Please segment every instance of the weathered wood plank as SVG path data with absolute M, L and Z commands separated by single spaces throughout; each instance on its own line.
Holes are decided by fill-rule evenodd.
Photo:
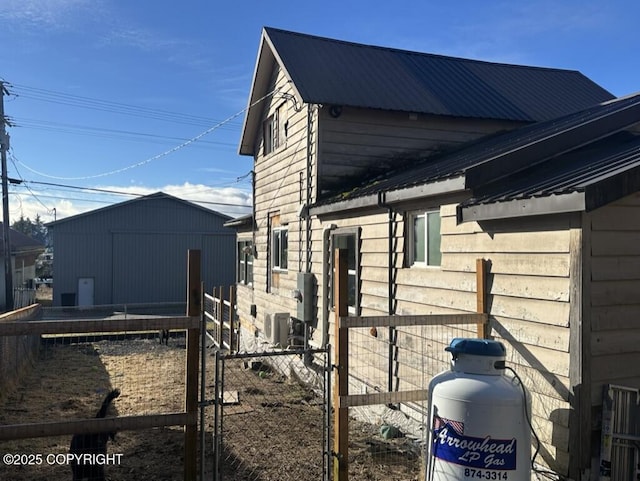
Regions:
M 494 274 L 491 286 L 491 293 L 494 295 L 503 295 L 521 298 L 536 299 L 555 301 L 568 302 L 570 297 L 569 293 L 570 283 L 568 278 L 554 277 L 540 277 L 517 275 L 508 275 Z
M 418 305 L 442 307 L 446 308 L 457 309 L 461 311 L 475 312 L 476 308 L 476 292 L 454 291 L 442 288 L 442 289 L 426 287 L 402 286 L 398 286 L 396 293 L 396 299 L 399 301 L 408 301 Z M 419 307 L 415 312 L 425 312 L 424 308 Z
M 517 298 L 505 296 L 493 296 L 491 306 L 491 314 L 495 316 L 505 317 L 564 327 L 568 327 L 570 306 L 569 302 L 561 302 L 533 299 Z
M 640 280 L 621 280 L 617 281 L 608 281 L 592 282 L 590 292 L 592 306 L 622 305 L 627 304 L 637 305 L 640 300 L 638 294 L 640 291 Z
M 354 407 L 375 405 L 388 404 L 397 404 L 407 402 L 423 401 L 428 399 L 428 390 L 424 389 L 418 390 L 374 393 L 355 395 L 341 396 L 339 402 L 339 407 Z
M 119 319 L 85 319 L 42 321 L 22 321 L 0 322 L 0 336 L 10 336 L 30 334 L 58 334 L 81 333 L 123 332 L 152 331 L 162 329 L 191 329 L 199 327 L 200 322 L 198 317 L 191 317 L 184 316 L 180 317 L 135 318 Z
M 511 364 L 515 364 L 519 366 L 529 366 L 542 372 L 546 372 L 558 376 L 568 377 L 570 360 L 569 353 L 548 349 L 533 345 L 527 345 L 513 340 L 505 339 L 508 344 L 507 349 L 507 362 Z
M 502 337 L 506 338 L 515 339 L 525 344 L 535 345 L 551 349 L 565 352 L 569 352 L 569 343 L 570 333 L 568 327 L 557 326 L 546 323 L 539 323 L 499 316 L 492 316 L 491 321 L 491 327 L 494 332 Z
M 638 233 L 634 231 L 600 231 L 592 233 L 592 257 L 605 256 L 614 254 L 617 256 L 640 256 L 640 244 L 638 241 Z
M 617 380 L 624 379 L 636 378 L 640 379 L 640 372 L 637 367 L 640 363 L 640 352 L 633 352 L 629 353 L 612 353 L 602 356 L 595 356 L 592 367 L 592 378 L 594 383 L 600 382 L 607 383 L 618 383 Z
M 443 253 L 476 253 L 483 254 L 508 252 L 513 253 L 569 253 L 569 231 L 541 231 L 539 232 L 531 232 L 525 235 L 521 233 L 496 233 L 468 234 L 443 236 L 441 248 Z
M 639 349 L 638 342 L 640 338 L 640 321 L 638 319 L 636 329 L 628 329 L 612 331 L 597 331 L 592 333 L 591 340 L 591 351 L 594 356 L 599 356 L 606 355 L 610 353 L 617 353 L 621 354 L 630 353 L 637 353 Z
M 640 231 L 640 205 L 630 204 L 626 205 L 611 205 L 598 209 L 591 214 L 591 223 L 593 231 Z
M 452 295 L 456 295 L 457 291 L 476 292 L 476 276 L 475 271 L 463 272 L 441 271 L 438 269 L 415 267 L 411 268 L 400 269 L 396 275 L 396 282 L 399 286 L 408 287 L 426 287 L 452 290 Z
M 640 256 L 608 256 L 606 257 L 592 257 L 592 281 L 621 280 L 640 280 Z
M 80 420 L 53 422 L 6 425 L 0 425 L 0 441 L 41 437 L 99 432 L 107 432 L 121 430 L 140 430 L 158 427 L 188 425 L 194 425 L 197 421 L 197 415 L 189 415 L 185 413 L 171 413 L 167 414 L 155 415 L 123 416 L 98 419 L 94 418 Z
M 507 274 L 537 276 L 555 276 L 564 277 L 569 275 L 569 257 L 567 253 L 555 254 L 548 254 L 514 253 L 508 254 L 494 253 L 490 254 L 481 254 L 490 262 L 489 271 L 493 274 Z M 449 271 L 475 272 L 475 264 L 478 254 L 466 253 L 446 253 L 442 259 L 441 270 Z
M 610 306 L 593 306 L 591 310 L 592 314 L 592 319 L 591 326 L 593 331 L 607 331 L 631 329 L 636 329 L 640 327 L 640 317 L 638 314 L 639 305 L 614 305 Z
M 366 316 L 358 317 L 340 317 L 340 323 L 341 327 L 348 328 L 385 327 L 393 326 L 398 327 L 402 326 L 439 325 L 470 324 L 486 322 L 488 315 L 483 313 L 469 313 L 467 314 L 452 314 L 440 315 L 436 314 L 430 315 L 403 316 L 399 315 L 393 316 L 376 316 L 370 317 Z

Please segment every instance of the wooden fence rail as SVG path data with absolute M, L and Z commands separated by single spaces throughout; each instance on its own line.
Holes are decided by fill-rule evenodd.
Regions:
M 405 391 L 382 392 L 354 395 L 349 395 L 349 330 L 356 328 L 452 325 L 459 324 L 476 324 L 478 338 L 487 338 L 489 334 L 489 317 L 487 312 L 486 291 L 486 263 L 482 258 L 476 261 L 477 301 L 477 313 L 400 316 L 393 315 L 381 316 L 348 316 L 348 278 L 347 251 L 338 248 L 335 252 L 334 267 L 334 297 L 336 301 L 335 314 L 335 376 L 333 397 L 334 407 L 334 453 L 333 477 L 334 481 L 346 481 L 348 477 L 348 446 L 349 420 L 348 411 L 349 407 L 383 404 L 397 404 L 416 401 L 424 401 L 428 399 L 428 390 L 420 389 Z
M 212 294 L 204 293 L 205 303 L 204 315 L 207 323 L 212 322 L 214 326 L 213 335 L 208 333 L 207 334 L 214 344 L 216 348 L 227 350 L 230 352 L 236 350 L 238 340 L 236 334 L 237 324 L 235 310 L 235 286 L 230 286 L 228 292 L 229 298 L 225 300 L 225 294 L 223 286 L 214 289 Z
M 82 319 L 46 321 L 38 320 L 0 320 L 0 336 L 79 334 L 79 333 L 138 332 L 157 331 L 161 329 L 177 329 L 186 331 L 185 408 L 183 412 L 151 415 L 127 416 L 99 419 L 94 418 L 69 421 L 16 424 L 0 426 L 0 440 L 20 439 L 92 432 L 105 432 L 121 429 L 137 430 L 158 427 L 181 425 L 185 426 L 184 481 L 196 481 L 197 475 L 198 378 L 199 367 L 201 316 L 201 273 L 200 250 L 189 250 L 187 262 L 187 308 L 185 316 L 171 317 L 142 317 L 128 316 L 124 319 Z M 87 309 L 87 316 L 91 315 L 91 309 Z

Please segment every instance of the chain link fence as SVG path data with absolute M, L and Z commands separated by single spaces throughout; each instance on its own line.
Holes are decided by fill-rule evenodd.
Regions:
M 214 479 L 218 481 L 261 481 L 265 480 L 296 481 L 303 479 L 316 480 L 327 479 L 329 456 L 329 354 L 324 349 L 227 355 L 217 352 L 215 367 L 216 373 L 214 415 Z

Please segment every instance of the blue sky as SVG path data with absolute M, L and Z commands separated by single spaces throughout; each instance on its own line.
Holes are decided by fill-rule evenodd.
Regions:
M 10 220 L 38 214 L 46 222 L 133 198 L 128 196 L 77 189 L 81 187 L 143 195 L 161 190 L 234 216 L 249 213 L 251 159 L 236 152 L 263 25 L 351 41 L 477 59 L 579 70 L 617 96 L 640 90 L 639 31 L 640 3 L 634 0 L 584 1 L 411 1 L 379 2 L 372 0 L 307 2 L 278 0 L 221 2 L 208 0 L 0 0 L 0 78 L 7 82 L 11 95 L 5 98 L 5 113 L 10 121 L 9 177 L 27 181 L 10 187 Z

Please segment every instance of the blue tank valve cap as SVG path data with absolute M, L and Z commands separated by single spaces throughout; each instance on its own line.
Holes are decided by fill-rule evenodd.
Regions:
M 506 353 L 506 348 L 500 341 L 472 338 L 454 338 L 451 342 L 449 346 L 445 348 L 445 351 L 450 352 L 455 360 L 460 354 L 466 354 L 480 356 L 505 357 Z

